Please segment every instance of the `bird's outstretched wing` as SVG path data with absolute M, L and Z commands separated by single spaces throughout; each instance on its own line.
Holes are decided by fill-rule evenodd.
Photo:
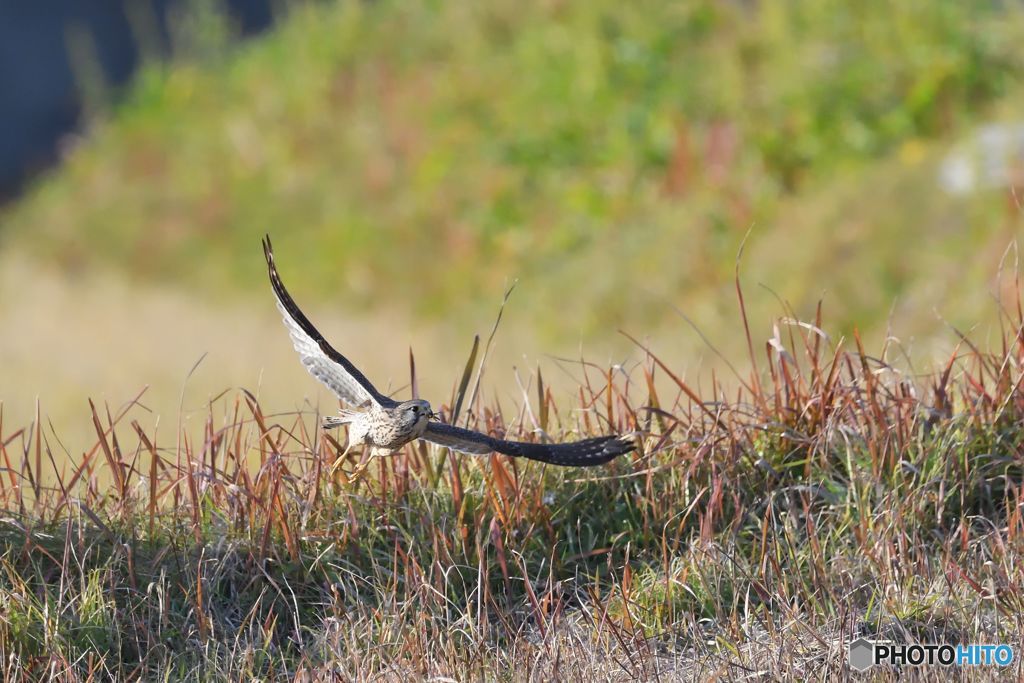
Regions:
M 302 363 L 312 375 L 324 384 L 343 401 L 355 406 L 371 401 L 386 407 L 394 407 L 397 402 L 379 392 L 367 378 L 346 358 L 331 346 L 297 306 L 285 288 L 276 269 L 270 238 L 265 236 L 263 246 L 270 280 L 282 315 L 295 349 L 299 353 Z
M 561 466 L 593 466 L 603 464 L 634 449 L 634 445 L 628 436 L 615 435 L 592 438 L 574 442 L 555 444 L 531 443 L 497 439 L 478 432 L 436 422 L 430 422 L 421 438 L 461 452 L 480 455 L 495 452 L 517 457 L 522 457 Z

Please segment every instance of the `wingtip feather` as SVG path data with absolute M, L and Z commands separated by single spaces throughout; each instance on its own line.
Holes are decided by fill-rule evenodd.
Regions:
M 275 271 L 273 249 L 269 234 L 268 234 L 263 237 L 262 242 L 263 249 L 266 261 L 271 272 Z

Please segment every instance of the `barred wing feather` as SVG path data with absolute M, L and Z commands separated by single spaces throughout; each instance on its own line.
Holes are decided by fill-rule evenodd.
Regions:
M 560 466 L 593 466 L 603 464 L 634 449 L 634 445 L 628 436 L 611 435 L 558 444 L 534 443 L 497 439 L 478 432 L 432 421 L 421 438 L 457 451 L 479 455 L 496 452 L 515 457 L 521 457 Z
M 353 406 L 360 406 L 370 402 L 386 407 L 394 407 L 398 402 L 380 393 L 366 377 L 346 358 L 332 347 L 298 307 L 284 286 L 275 266 L 272 248 L 269 236 L 264 239 L 263 244 L 270 280 L 285 324 L 295 349 L 299 353 L 302 363 L 313 376 L 325 385 L 342 400 Z

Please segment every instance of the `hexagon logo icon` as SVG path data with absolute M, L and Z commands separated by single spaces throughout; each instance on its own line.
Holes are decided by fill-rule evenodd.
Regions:
M 864 671 L 873 665 L 873 644 L 868 640 L 864 638 L 859 638 L 849 643 L 849 653 L 848 657 L 850 666 L 859 671 Z

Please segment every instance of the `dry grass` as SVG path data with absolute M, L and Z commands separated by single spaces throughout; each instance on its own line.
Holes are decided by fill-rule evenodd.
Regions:
M 868 354 L 858 339 L 833 345 L 820 319 L 780 326 L 761 351 L 750 341 L 750 369 L 727 382 L 692 388 L 652 352 L 635 368 L 608 368 L 580 363 L 577 405 L 558 405 L 541 376 L 533 376 L 518 410 L 471 399 L 458 419 L 491 431 L 573 438 L 615 430 L 641 430 L 638 452 L 597 470 L 557 469 L 500 457 L 473 460 L 419 444 L 373 464 L 374 477 L 361 483 L 327 475 L 342 445 L 317 430 L 310 412 L 265 414 L 252 394 L 232 391 L 211 401 L 202 429 L 170 425 L 146 432 L 132 407 L 116 412 L 94 406 L 95 444 L 68 469 L 57 434 L 40 418 L 22 429 L 0 420 L 0 662 L 6 679 L 92 680 L 98 678 L 320 680 L 668 680 L 831 679 L 847 675 L 845 642 L 861 634 L 900 641 L 1010 642 L 1019 654 L 1012 672 L 984 669 L 965 672 L 972 679 L 1019 677 L 1022 634 L 1024 422 L 1024 319 L 1018 302 L 1003 312 L 1004 335 L 986 352 L 967 340 L 938 372 L 918 374 L 892 360 L 894 348 Z M 875 671 L 874 678 L 943 679 L 943 670 Z M 460 405 L 469 385 L 465 381 L 447 405 Z

